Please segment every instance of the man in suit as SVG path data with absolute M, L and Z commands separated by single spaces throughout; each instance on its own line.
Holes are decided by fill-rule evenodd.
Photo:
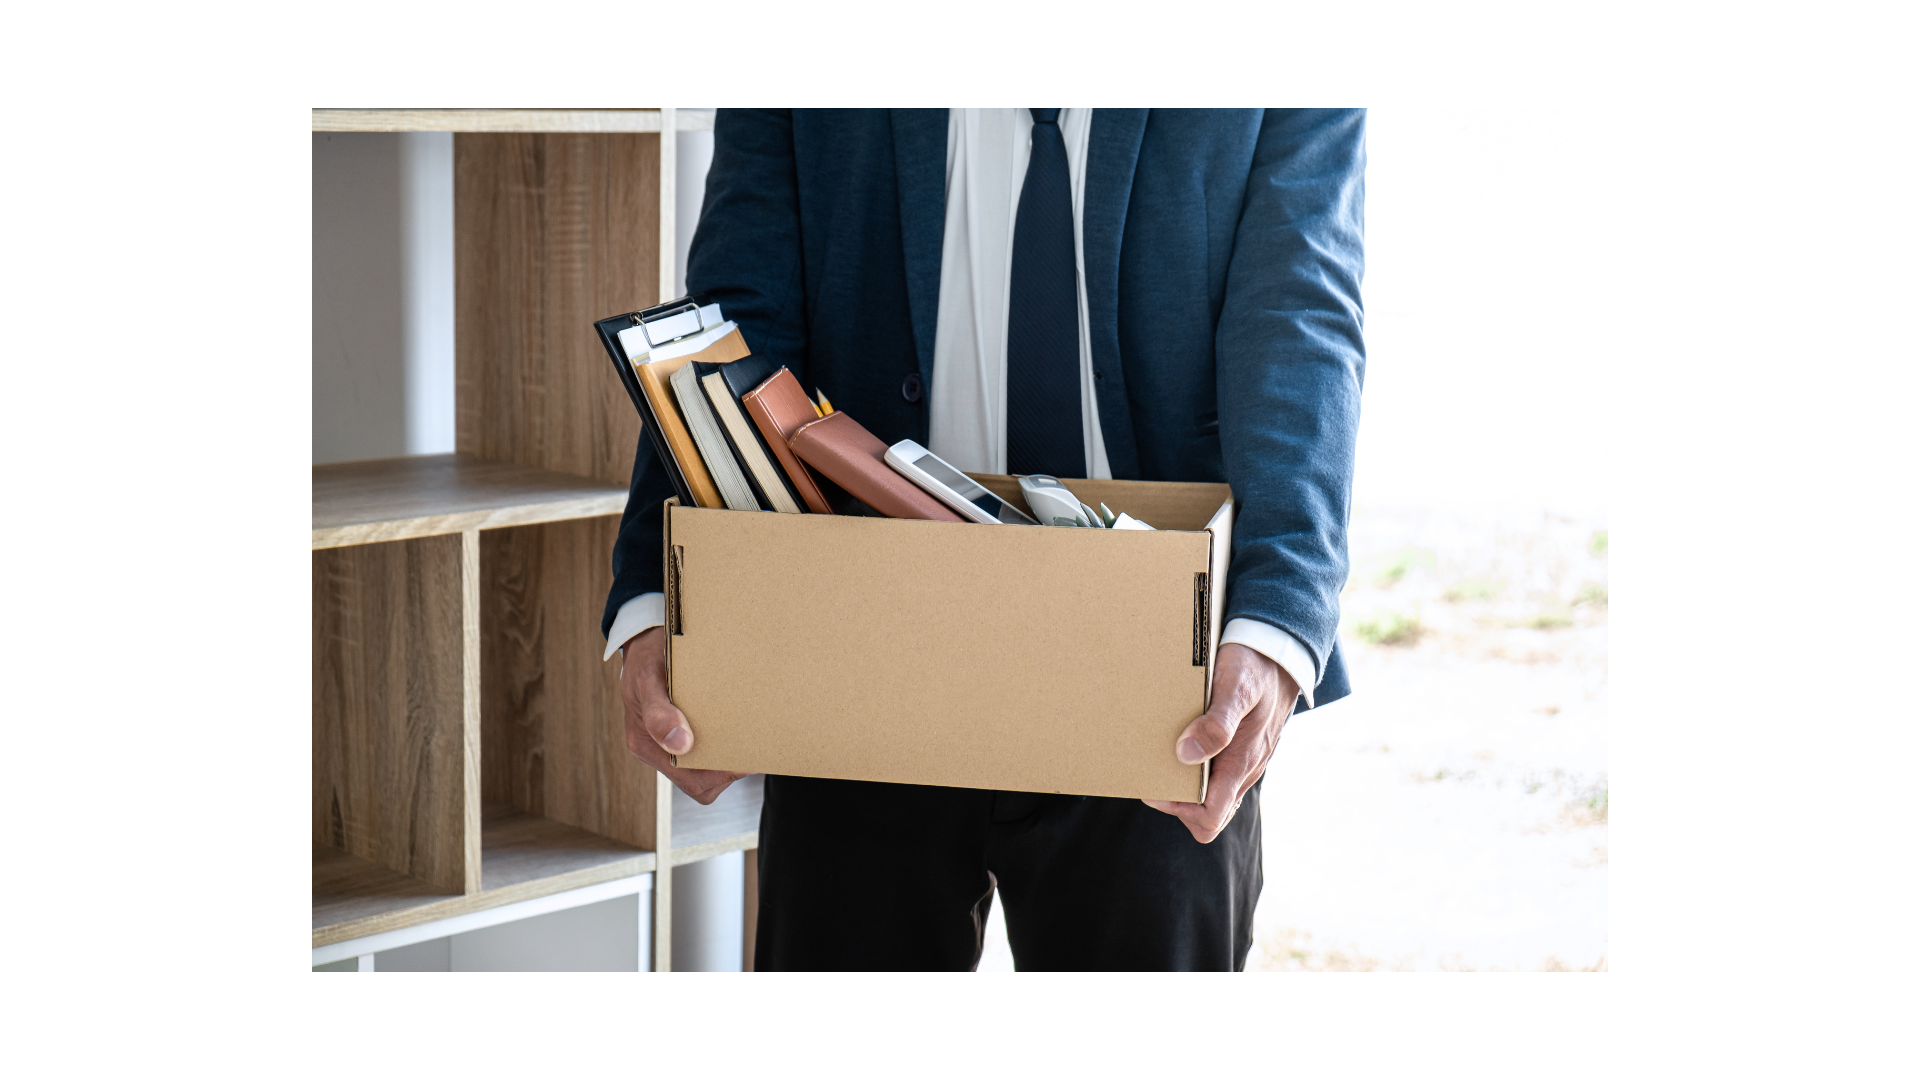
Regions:
M 1352 110 L 720 110 L 702 214 L 689 257 L 688 288 L 721 304 L 756 354 L 770 354 L 888 444 L 911 437 L 965 470 L 1229 483 L 1239 506 L 1212 705 L 1167 749 L 1184 762 L 1213 762 L 1206 803 L 1174 804 L 768 776 L 760 835 L 757 968 L 969 969 L 977 964 L 988 910 L 999 892 L 1017 965 L 1024 969 L 1239 969 L 1245 965 L 1261 878 L 1258 784 L 1288 715 L 1349 692 L 1334 629 L 1347 568 L 1346 531 L 1364 357 L 1361 298 L 1365 112 Z M 667 754 L 690 748 L 696 727 L 667 700 L 659 613 L 661 513 L 670 486 L 646 439 L 641 439 L 603 627 L 623 658 L 629 748 L 704 803 L 737 777 L 670 766 Z

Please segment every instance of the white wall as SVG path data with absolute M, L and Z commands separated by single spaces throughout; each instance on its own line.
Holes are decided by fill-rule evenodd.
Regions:
M 402 305 L 405 318 L 404 359 L 406 374 L 406 454 L 452 453 L 455 446 L 455 349 L 453 145 L 452 133 L 407 133 L 399 135 L 403 248 Z
M 744 852 L 735 851 L 673 869 L 672 968 L 677 971 L 742 971 L 744 960 Z
M 688 251 L 702 205 L 705 180 L 713 154 L 713 133 L 709 130 L 679 133 L 676 144 L 675 198 L 677 261 L 674 296 L 686 293 L 686 270 Z
M 452 137 L 450 133 L 315 133 L 313 138 L 313 462 L 321 463 L 416 454 L 446 453 L 454 449 L 454 338 Z
M 1644 319 L 1644 306 L 1686 302 L 1684 298 L 1637 295 L 1629 282 L 1605 277 L 1625 261 L 1610 254 L 1617 215 L 1605 202 L 1621 164 L 1615 148 L 1595 138 L 1592 119 L 1545 109 L 1396 109 L 1371 110 L 1368 135 L 1366 329 L 1369 357 L 1356 466 L 1355 499 L 1360 503 L 1442 505 L 1461 502 L 1604 513 L 1611 437 L 1607 375 L 1623 357 L 1607 355 L 1601 342 L 1623 337 L 1592 321 L 1595 297 L 1608 298 L 1606 320 L 1628 327 Z

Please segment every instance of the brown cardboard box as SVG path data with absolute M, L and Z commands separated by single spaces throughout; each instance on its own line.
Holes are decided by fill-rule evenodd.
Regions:
M 668 504 L 666 520 L 669 691 L 694 728 L 696 745 L 676 761 L 683 767 L 994 789 L 1201 801 L 1205 791 L 1205 765 L 1181 765 L 1173 751 L 1180 731 L 1205 709 L 1220 626 L 1232 520 L 1231 494 L 1226 485 L 1070 480 L 1065 483 L 1082 501 L 1131 514 L 1160 531 L 1117 531 L 726 511 Z M 975 476 L 985 487 L 1023 507 L 1016 482 L 1009 477 Z

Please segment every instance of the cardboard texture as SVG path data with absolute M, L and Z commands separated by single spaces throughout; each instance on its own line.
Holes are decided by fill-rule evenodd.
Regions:
M 1177 736 L 1205 707 L 1220 627 L 1233 510 L 1226 485 L 1069 480 L 1066 485 L 1085 502 L 1123 509 L 1161 531 L 1126 531 L 985 525 L 858 517 L 734 512 L 667 504 L 666 529 L 670 692 L 693 725 L 697 744 L 676 762 L 683 767 L 1008 790 L 1201 801 L 1206 767 L 1182 765 L 1173 754 Z M 1016 480 L 976 475 L 984 486 L 1020 505 Z

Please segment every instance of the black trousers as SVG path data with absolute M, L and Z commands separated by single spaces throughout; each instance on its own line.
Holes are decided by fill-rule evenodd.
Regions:
M 1130 799 L 1049 795 L 771 776 L 767 776 L 758 850 L 759 910 L 754 964 L 757 970 L 973 970 L 980 960 L 983 933 L 996 889 L 1002 899 L 1011 949 L 1020 970 L 1241 970 L 1252 943 L 1253 910 L 1263 884 L 1258 784 L 1247 794 L 1236 817 L 1212 844 L 1199 844 L 1181 821 Z

